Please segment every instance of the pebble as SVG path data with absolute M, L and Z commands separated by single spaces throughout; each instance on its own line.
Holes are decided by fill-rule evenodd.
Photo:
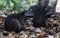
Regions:
M 50 35 L 46 38 L 53 38 L 55 37 Z
M 34 35 L 30 35 L 30 37 L 28 38 L 38 38 Z
M 41 33 L 42 32 L 40 28 L 36 28 L 35 31 L 36 32 Z

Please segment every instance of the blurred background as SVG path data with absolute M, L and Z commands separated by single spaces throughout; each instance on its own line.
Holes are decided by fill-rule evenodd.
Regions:
M 0 0 L 0 10 L 5 11 L 5 12 L 8 11 L 17 11 L 19 13 L 23 11 L 23 10 L 27 10 L 31 5 L 35 5 L 36 4 L 38 0 Z

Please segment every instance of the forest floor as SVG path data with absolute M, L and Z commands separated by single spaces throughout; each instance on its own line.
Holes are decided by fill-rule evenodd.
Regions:
M 27 29 L 20 32 L 21 33 L 9 32 L 4 30 L 4 28 L 2 28 L 3 23 L 4 24 L 1 18 L 0 20 L 0 38 L 60 38 L 60 22 L 56 22 L 55 20 L 51 20 L 50 18 L 49 24 L 52 25 L 51 27 L 48 28 L 50 29 L 48 29 L 44 27 L 36 28 L 32 26 L 29 26 L 25 28 Z M 60 15 L 57 15 L 59 19 L 56 21 L 59 21 L 60 19 Z M 54 26 L 55 24 L 59 26 L 55 27 L 53 27 L 52 29 L 53 24 Z M 50 23 L 50 21 L 51 21 L 51 22 Z

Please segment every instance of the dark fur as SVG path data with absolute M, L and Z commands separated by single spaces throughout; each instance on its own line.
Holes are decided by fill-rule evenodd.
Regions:
M 24 13 L 17 13 L 19 14 L 14 14 L 8 15 L 8 16 L 5 20 L 5 24 L 4 22 L 5 26 L 5 30 L 10 31 L 15 31 L 17 33 L 21 31 L 24 27 L 24 18 L 25 20 L 24 16 L 25 18 Z
M 31 8 L 34 15 L 34 18 L 33 23 L 35 27 L 40 26 L 46 26 L 45 22 L 47 18 L 46 13 L 46 9 L 48 6 L 49 1 L 47 0 L 43 0 L 39 1 L 37 5 L 30 7 L 30 10 Z

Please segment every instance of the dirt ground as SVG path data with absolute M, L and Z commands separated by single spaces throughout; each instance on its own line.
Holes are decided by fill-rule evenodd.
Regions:
M 48 19 L 49 25 L 52 25 L 49 27 L 49 29 L 46 28 L 45 27 L 36 28 L 32 26 L 28 26 L 28 27 L 26 27 L 26 30 L 21 31 L 20 33 L 15 33 L 14 31 L 10 32 L 4 30 L 3 25 L 4 25 L 4 20 L 2 20 L 2 17 L 0 17 L 0 38 L 60 38 L 60 14 L 57 14 L 58 17 L 57 17 L 57 20 L 54 20 L 50 18 Z M 57 27 L 53 27 L 54 25 L 57 25 Z M 53 28 L 52 27 L 53 27 Z

